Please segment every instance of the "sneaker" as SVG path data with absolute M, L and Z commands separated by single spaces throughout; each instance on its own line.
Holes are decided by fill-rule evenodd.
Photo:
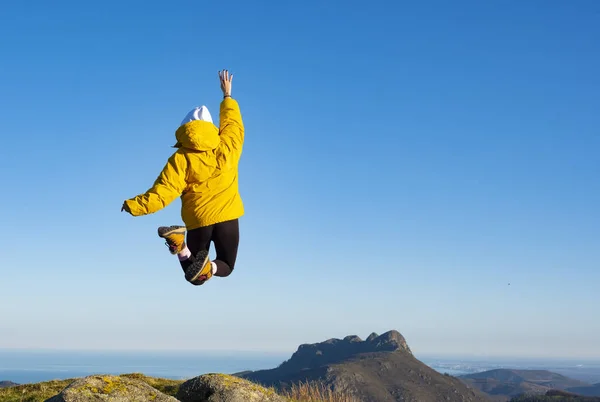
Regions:
M 186 280 L 195 285 L 202 285 L 213 276 L 212 264 L 209 258 L 208 251 L 204 250 L 200 250 L 195 257 L 194 261 L 185 271 L 185 276 Z
M 186 226 L 164 226 L 158 228 L 158 236 L 165 239 L 165 243 L 168 247 L 171 254 L 175 255 L 182 251 L 186 246 L 185 240 Z

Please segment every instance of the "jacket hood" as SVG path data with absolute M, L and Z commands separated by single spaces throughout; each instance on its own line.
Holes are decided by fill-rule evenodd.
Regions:
M 220 142 L 219 130 L 212 122 L 200 120 L 193 120 L 182 125 L 177 129 L 175 134 L 177 142 L 173 147 L 178 148 L 187 148 L 199 151 L 206 151 L 216 149 Z

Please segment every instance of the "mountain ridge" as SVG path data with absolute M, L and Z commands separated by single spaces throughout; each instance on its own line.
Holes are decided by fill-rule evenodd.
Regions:
M 335 390 L 351 393 L 365 402 L 392 402 L 396 401 L 435 402 L 442 400 L 453 402 L 481 402 L 490 400 L 482 393 L 470 388 L 457 378 L 442 374 L 418 360 L 413 354 L 404 337 L 397 330 L 390 330 L 381 335 L 372 332 L 364 341 L 356 335 L 349 335 L 342 339 L 332 338 L 322 342 L 300 345 L 290 358 L 273 369 L 250 371 L 233 374 L 265 386 L 286 389 L 295 384 L 307 382 L 321 382 Z

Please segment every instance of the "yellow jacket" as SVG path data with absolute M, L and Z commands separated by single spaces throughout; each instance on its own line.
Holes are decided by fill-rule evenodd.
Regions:
M 241 217 L 245 213 L 238 187 L 238 166 L 244 142 L 244 128 L 238 103 L 233 98 L 225 98 L 220 105 L 220 129 L 210 122 L 199 120 L 189 122 L 179 127 L 175 134 L 177 142 L 174 146 L 179 149 L 171 156 L 151 188 L 145 193 L 124 201 L 133 217 L 154 213 L 170 204 L 176 198 L 181 196 L 182 203 L 181 216 L 188 230 Z

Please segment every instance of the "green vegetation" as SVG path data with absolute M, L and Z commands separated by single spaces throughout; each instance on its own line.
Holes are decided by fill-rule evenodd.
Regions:
M 75 379 L 67 379 L 69 380 L 51 381 L 32 384 L 27 384 L 0 389 L 0 402 L 42 402 L 51 397 L 59 393 Z
M 32 384 L 27 384 L 4 388 L 0 388 L 0 402 L 42 402 L 58 394 L 66 387 L 72 383 L 76 378 L 51 381 Z M 330 388 L 321 383 L 316 382 L 308 383 L 295 384 L 288 390 L 278 393 L 293 402 L 357 402 L 352 396 L 339 392 L 335 392 Z M 146 376 L 140 373 L 122 374 L 116 377 L 126 378 L 143 381 L 152 387 L 165 394 L 175 397 L 180 386 L 185 380 L 175 380 L 151 377 Z M 124 387 L 123 383 L 110 377 L 103 378 L 104 384 L 103 388 L 81 389 L 81 393 L 94 393 L 107 394 Z M 223 377 L 229 385 L 235 386 L 237 381 L 243 381 L 236 377 L 224 375 L 218 375 Z M 274 388 L 266 388 L 267 393 L 275 393 Z M 256 385 L 257 389 L 262 387 Z
M 131 374 L 124 374 L 120 376 L 123 377 L 139 380 L 144 382 L 161 392 L 167 395 L 175 396 L 180 386 L 185 380 L 173 380 L 160 378 L 150 377 L 144 375 L 140 373 L 133 373 Z M 0 402 L 4 402 L 1 399 Z
M 27 384 L 6 388 L 0 388 L 0 402 L 42 402 L 51 397 L 59 393 L 76 379 L 57 380 L 32 384 Z M 119 376 L 143 381 L 154 388 L 168 395 L 174 396 L 183 380 L 173 380 L 149 377 L 138 373 L 132 373 Z M 125 386 L 117 381 L 110 381 L 108 377 L 104 388 L 100 389 L 90 389 L 86 390 L 82 389 L 82 392 L 104 393 L 108 393 Z

